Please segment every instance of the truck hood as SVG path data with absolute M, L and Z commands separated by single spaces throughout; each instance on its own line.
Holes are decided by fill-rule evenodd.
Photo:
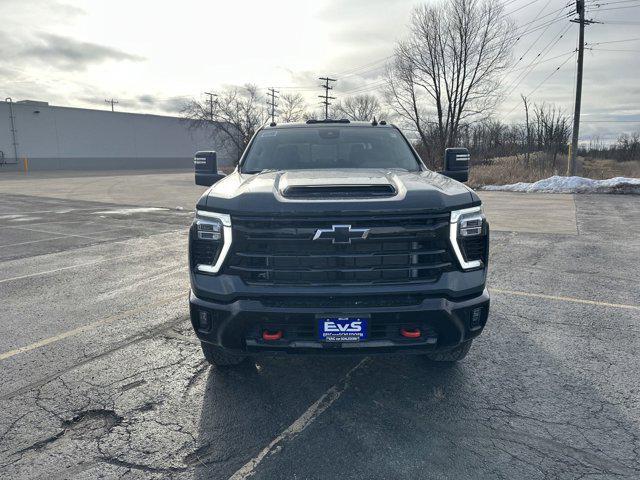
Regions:
M 286 214 L 295 213 L 329 213 L 378 212 L 445 211 L 479 204 L 480 200 L 472 190 L 456 181 L 432 171 L 411 172 L 382 169 L 346 169 L 333 171 L 321 170 L 268 171 L 256 174 L 246 174 L 235 171 L 212 186 L 202 197 L 198 203 L 198 207 L 226 213 L 252 213 Z

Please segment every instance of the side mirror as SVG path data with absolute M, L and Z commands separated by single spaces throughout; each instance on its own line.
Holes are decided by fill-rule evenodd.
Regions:
M 460 182 L 465 182 L 468 180 L 470 155 L 466 148 L 448 148 L 445 150 L 444 165 L 444 171 L 440 172 L 442 174 Z
M 196 185 L 207 186 L 211 186 L 226 175 L 218 173 L 217 164 L 217 155 L 215 151 L 198 151 L 194 157 L 195 181 Z

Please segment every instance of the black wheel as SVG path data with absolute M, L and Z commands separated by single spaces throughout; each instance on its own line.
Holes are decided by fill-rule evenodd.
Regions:
M 465 358 L 471 348 L 472 340 L 470 340 L 461 344 L 453 349 L 444 351 L 436 351 L 425 354 L 425 356 L 429 362 L 435 365 L 445 367 L 452 366 L 457 362 Z
M 218 366 L 231 366 L 238 365 L 246 359 L 246 356 L 227 352 L 220 347 L 206 343 L 201 342 L 202 351 L 206 359 L 210 364 Z

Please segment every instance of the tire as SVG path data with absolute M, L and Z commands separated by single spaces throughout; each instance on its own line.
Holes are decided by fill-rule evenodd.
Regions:
M 436 351 L 425 354 L 425 356 L 429 362 L 436 366 L 446 367 L 455 365 L 459 361 L 465 358 L 471 348 L 473 340 L 465 342 L 451 350 L 440 351 Z
M 247 357 L 246 356 L 227 352 L 220 347 L 202 342 L 201 345 L 204 356 L 209 363 L 216 366 L 221 367 L 233 366 L 241 364 Z

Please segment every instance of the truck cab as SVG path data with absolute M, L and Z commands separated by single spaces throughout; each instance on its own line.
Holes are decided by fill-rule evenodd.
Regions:
M 462 183 L 468 179 L 469 153 L 463 148 L 447 149 L 442 173 L 428 170 L 399 127 L 381 122 L 323 121 L 263 126 L 254 136 L 233 172 L 226 176 L 217 171 L 215 152 L 198 152 L 195 157 L 196 183 L 209 187 L 197 203 L 195 217 L 189 233 L 190 301 L 191 322 L 208 361 L 220 366 L 237 364 L 253 354 L 345 354 L 404 353 L 421 354 L 435 364 L 448 365 L 463 358 L 487 322 L 489 306 L 486 278 L 488 265 L 489 227 L 478 195 Z

